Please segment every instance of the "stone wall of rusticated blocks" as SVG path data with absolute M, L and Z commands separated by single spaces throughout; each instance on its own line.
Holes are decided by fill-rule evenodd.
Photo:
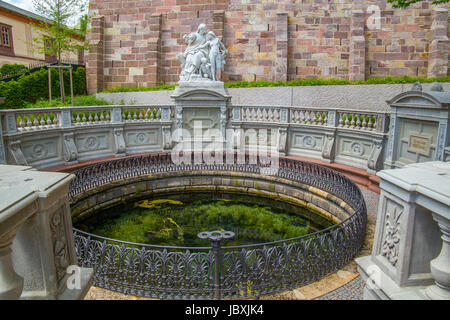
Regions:
M 239 0 L 91 0 L 92 27 L 88 37 L 93 45 L 91 52 L 87 57 L 90 93 L 117 86 L 149 86 L 164 83 L 177 83 L 180 71 L 180 65 L 175 56 L 186 48 L 182 35 L 195 31 L 198 25 L 203 22 L 222 39 L 229 51 L 222 80 L 290 80 L 308 77 L 319 78 L 339 78 L 353 80 L 390 76 L 417 76 L 440 77 L 448 74 L 449 55 L 448 30 L 449 11 L 446 5 L 434 6 L 426 1 L 417 3 L 406 9 L 395 9 L 384 0 L 366 0 L 362 1 L 336 0 L 269 1 Z M 374 4 L 380 9 L 379 15 L 371 9 Z

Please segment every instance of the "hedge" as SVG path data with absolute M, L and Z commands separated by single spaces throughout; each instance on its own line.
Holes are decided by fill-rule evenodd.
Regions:
M 49 99 L 48 88 L 48 72 L 46 68 L 28 75 L 23 75 L 16 81 L 0 82 L 0 97 L 5 97 L 5 102 L 0 105 L 0 109 L 15 109 L 22 108 L 28 104 L 33 104 L 42 99 Z M 73 85 L 74 95 L 86 95 L 86 75 L 85 68 L 79 68 L 73 72 Z M 59 80 L 58 70 L 53 67 L 51 71 L 52 79 L 52 98 L 60 97 Z M 69 71 L 64 69 L 64 84 L 66 97 L 70 98 L 70 92 Z
M 259 87 L 271 87 L 294 86 L 312 86 L 335 85 L 350 85 L 373 84 L 401 84 L 414 83 L 418 81 L 422 83 L 443 82 L 450 82 L 450 76 L 442 78 L 424 78 L 404 76 L 404 77 L 369 78 L 369 79 L 362 81 L 350 81 L 342 79 L 317 79 L 309 78 L 287 81 L 269 81 L 265 80 L 246 82 L 248 81 L 226 82 L 224 83 L 225 87 L 230 88 Z M 102 93 L 127 92 L 146 91 L 173 90 L 176 85 L 165 84 L 156 86 L 131 88 L 127 87 L 119 87 L 103 91 Z

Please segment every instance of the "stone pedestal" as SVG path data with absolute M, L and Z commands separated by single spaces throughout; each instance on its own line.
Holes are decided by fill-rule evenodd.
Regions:
M 381 190 L 374 244 L 371 256 L 356 259 L 359 272 L 367 284 L 364 293 L 365 299 L 442 299 L 447 297 L 450 280 L 449 245 L 448 233 L 449 229 L 450 181 L 450 163 L 440 162 L 430 162 L 409 165 L 401 169 L 379 171 Z M 437 285 L 427 289 L 434 281 Z M 441 240 L 441 229 L 443 234 Z
M 14 166 L 0 166 L 0 193 L 7 196 L 0 199 L 0 265 L 0 297 L 4 294 L 6 298 L 19 299 L 82 299 L 91 285 L 93 270 L 77 267 L 77 259 L 73 241 L 72 226 L 68 196 L 69 183 L 75 176 L 64 173 L 40 172 L 26 167 Z M 78 277 L 75 282 L 79 286 L 73 286 L 69 284 L 73 277 Z M 75 275 L 70 273 L 70 269 L 76 269 Z
M 450 110 L 450 92 L 442 91 L 442 87 L 438 84 L 434 84 L 431 91 L 422 91 L 422 87 L 420 83 L 415 83 L 411 90 L 398 95 L 391 100 L 387 102 L 392 109 L 390 120 L 389 137 L 386 155 L 385 168 L 398 168 L 411 163 L 433 161 L 444 161 L 445 157 L 445 149 L 450 143 L 450 132 L 449 128 Z
M 223 82 L 204 79 L 186 82 L 180 81 L 171 97 L 175 104 L 175 122 L 173 136 L 176 144 L 176 148 L 180 151 L 203 151 L 207 148 L 211 148 L 212 144 L 218 143 L 224 148 L 228 115 L 228 106 L 231 97 L 224 86 Z M 183 142 L 183 146 L 179 145 Z

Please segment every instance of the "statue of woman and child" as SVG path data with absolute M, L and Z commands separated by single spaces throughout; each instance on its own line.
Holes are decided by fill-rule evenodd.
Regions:
M 198 27 L 197 31 L 187 35 L 184 35 L 183 37 L 188 46 L 184 52 L 177 55 L 177 59 L 181 62 L 182 71 L 180 75 L 180 81 L 198 81 L 207 80 L 218 81 L 218 75 L 220 70 L 223 70 L 225 62 L 225 57 L 228 52 L 223 43 L 216 36 L 212 31 L 206 33 L 206 25 L 202 23 Z

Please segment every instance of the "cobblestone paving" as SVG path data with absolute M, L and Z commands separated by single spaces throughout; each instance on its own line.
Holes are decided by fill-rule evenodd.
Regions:
M 358 277 L 345 285 L 335 290 L 314 300 L 363 300 L 363 296 L 364 282 L 359 275 Z
M 365 200 L 368 213 L 369 214 L 374 218 L 376 219 L 377 212 L 379 199 L 379 194 L 376 193 L 372 191 L 361 188 L 361 191 Z
M 364 282 L 360 276 L 345 285 L 339 288 L 314 300 L 362 300 L 363 296 Z M 367 211 L 369 215 L 376 219 L 377 211 L 378 210 L 379 194 L 365 189 L 361 188 L 361 191 L 366 202 Z

